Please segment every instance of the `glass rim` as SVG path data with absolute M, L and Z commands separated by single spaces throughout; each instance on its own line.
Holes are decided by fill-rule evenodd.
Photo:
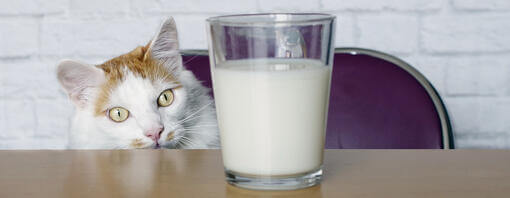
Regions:
M 257 13 L 255 14 L 242 14 L 224 15 L 211 17 L 206 19 L 207 22 L 211 24 L 237 25 L 241 26 L 255 24 L 259 25 L 270 24 L 292 24 L 311 23 L 331 21 L 337 17 L 335 15 L 323 13 Z M 247 20 L 238 20 L 241 18 L 251 18 L 251 21 Z M 267 20 L 272 18 L 274 20 Z

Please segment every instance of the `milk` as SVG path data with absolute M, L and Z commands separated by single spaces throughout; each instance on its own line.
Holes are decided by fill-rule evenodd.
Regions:
M 233 172 L 251 175 L 265 175 L 270 176 L 299 174 L 317 170 L 322 164 L 329 91 L 331 68 L 323 65 L 320 61 L 305 59 L 256 59 L 252 60 L 230 61 L 216 65 L 212 72 L 213 76 L 213 85 L 221 138 L 224 167 Z

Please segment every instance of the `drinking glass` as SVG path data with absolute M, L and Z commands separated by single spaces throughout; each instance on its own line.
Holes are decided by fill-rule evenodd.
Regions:
M 318 184 L 321 179 L 326 125 L 332 67 L 335 24 L 335 17 L 327 14 L 299 14 L 255 14 L 220 16 L 207 19 L 208 41 L 214 94 L 221 140 L 222 155 L 227 182 L 233 185 L 250 189 L 279 190 L 304 188 Z

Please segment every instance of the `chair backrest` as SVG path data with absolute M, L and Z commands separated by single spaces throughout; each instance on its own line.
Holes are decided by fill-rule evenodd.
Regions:
M 332 76 L 327 132 L 326 137 L 326 148 L 373 149 L 445 149 L 454 148 L 451 126 L 446 109 L 439 95 L 425 77 L 408 64 L 397 58 L 377 51 L 357 48 L 336 48 Z M 209 59 L 205 50 L 190 50 L 182 52 L 184 65 L 196 75 L 198 79 L 202 81 L 205 86 L 212 88 L 209 63 Z

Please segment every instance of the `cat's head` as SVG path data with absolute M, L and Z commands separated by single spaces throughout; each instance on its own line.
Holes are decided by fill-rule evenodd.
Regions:
M 164 22 L 155 38 L 145 46 L 138 47 L 130 52 L 95 66 L 71 60 L 65 60 L 60 63 L 57 70 L 58 79 L 77 108 L 78 124 L 80 134 L 72 134 L 79 140 L 78 144 L 96 144 L 90 147 L 109 148 L 149 148 L 168 147 L 177 148 L 189 140 L 191 135 L 185 131 L 193 131 L 190 127 L 201 118 L 196 117 L 197 112 L 210 105 L 210 99 L 207 99 L 207 92 L 194 77 L 192 73 L 183 67 L 181 55 L 178 50 L 178 42 L 175 21 L 171 18 Z

